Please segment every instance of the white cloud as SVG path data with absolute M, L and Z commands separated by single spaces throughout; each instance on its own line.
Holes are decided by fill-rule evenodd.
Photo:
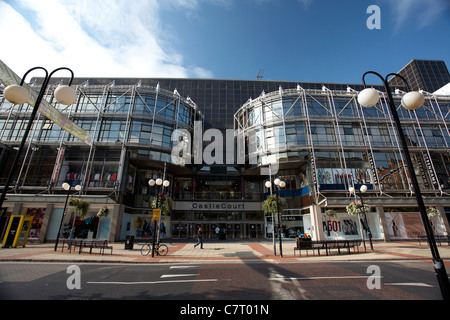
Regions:
M 183 66 L 183 57 L 165 37 L 161 23 L 158 18 L 159 8 L 157 0 L 136 1 L 80 0 L 17 0 L 12 2 L 19 12 L 4 2 L 0 2 L 0 31 L 3 36 L 3 43 L 9 43 L 8 47 L 4 46 L 0 49 L 1 59 L 20 75 L 30 68 L 37 65 L 46 67 L 49 71 L 64 65 L 74 70 L 75 76 L 108 77 L 213 77 L 211 72 L 199 66 Z M 197 0 L 175 0 L 187 6 L 196 4 Z M 28 21 L 23 17 L 29 17 L 33 18 Z
M 313 0 L 298 0 L 299 2 L 303 4 L 305 8 L 311 7 L 309 6 L 312 4 Z
M 439 19 L 442 14 L 447 14 L 450 7 L 448 0 L 398 0 L 394 1 L 387 1 L 388 5 L 392 6 L 393 13 L 393 17 L 395 20 L 395 32 L 397 32 L 404 28 L 407 23 L 413 23 L 418 29 L 422 29 L 432 24 Z

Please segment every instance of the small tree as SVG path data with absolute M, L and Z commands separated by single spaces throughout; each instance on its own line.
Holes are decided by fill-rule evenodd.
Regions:
M 173 201 L 170 197 L 166 197 L 165 195 L 161 193 L 156 197 L 152 200 L 151 204 L 153 208 L 160 208 L 161 212 L 164 216 L 168 216 L 170 213 L 172 209 L 173 205 Z
M 88 211 L 89 207 L 89 202 L 86 201 L 78 198 L 69 198 L 68 203 L 69 206 L 74 207 L 76 208 L 82 219 L 84 219 Z
M 267 197 L 267 198 L 263 203 L 263 208 L 265 215 L 269 215 L 277 213 L 277 209 L 280 213 L 284 210 L 285 206 L 285 200 L 275 195 L 271 195 Z M 277 198 L 278 200 L 278 206 L 277 203 Z
M 433 206 L 431 206 L 427 208 L 427 215 L 429 218 L 433 216 L 437 216 L 440 215 L 439 211 Z
M 368 213 L 371 207 L 366 204 L 361 202 L 361 200 L 358 201 L 354 201 L 349 204 L 346 208 L 347 212 L 348 215 L 352 215 L 355 216 L 359 214 Z

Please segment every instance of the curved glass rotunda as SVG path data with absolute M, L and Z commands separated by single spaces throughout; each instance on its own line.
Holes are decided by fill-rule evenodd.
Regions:
M 280 195 L 289 199 L 285 213 L 292 211 L 301 215 L 306 214 L 303 231 L 315 232 L 317 238 L 360 238 L 358 218 L 347 215 L 345 207 L 355 198 L 348 191 L 350 187 L 357 189 L 366 184 L 368 192 L 363 197 L 372 206 L 367 218 L 375 238 L 383 239 L 388 233 L 395 239 L 403 232 L 405 237 L 418 232 L 419 216 L 412 218 L 412 212 L 416 211 L 411 184 L 391 115 L 383 91 L 379 102 L 374 108 L 362 108 L 357 101 L 358 92 L 349 87 L 346 91 L 330 90 L 325 86 L 320 90 L 303 89 L 300 85 L 295 89 L 284 89 L 280 87 L 278 91 L 261 94 L 258 98 L 249 100 L 235 113 L 235 127 L 246 139 L 246 149 L 259 162 L 248 171 L 271 167 L 272 179 L 276 176 L 287 183 L 287 190 L 280 190 Z M 436 205 L 443 202 L 449 194 L 450 182 L 450 156 L 448 150 L 450 142 L 449 122 L 450 98 L 438 99 L 433 95 L 425 93 L 425 105 L 416 111 L 409 111 L 403 108 L 398 109 L 420 187 L 427 198 L 435 198 L 427 205 Z M 399 106 L 404 93 L 397 89 L 394 97 Z M 434 226 L 444 232 L 443 222 L 438 217 Z M 331 221 L 325 212 L 330 210 L 336 213 Z M 406 225 L 404 220 L 414 220 L 415 226 Z M 264 189 L 267 196 L 271 190 Z

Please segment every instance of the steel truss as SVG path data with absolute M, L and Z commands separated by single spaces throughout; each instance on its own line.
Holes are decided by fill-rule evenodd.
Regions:
M 262 145 L 257 151 L 261 157 L 274 154 L 298 150 L 307 150 L 310 154 L 311 165 L 309 174 L 313 182 L 316 204 L 321 200 L 321 191 L 318 177 L 316 151 L 321 150 L 338 151 L 340 155 L 340 168 L 344 173 L 345 185 L 354 187 L 355 181 L 351 178 L 346 153 L 356 150 L 361 152 L 372 174 L 374 190 L 380 196 L 392 197 L 392 193 L 403 193 L 412 197 L 413 192 L 391 114 L 384 93 L 380 92 L 384 98 L 371 110 L 361 107 L 356 100 L 358 92 L 350 88 L 346 91 L 332 91 L 324 86 L 321 90 L 307 90 L 298 85 L 296 89 L 283 90 L 281 86 L 278 92 L 262 93 L 259 97 L 244 104 L 235 114 L 235 128 L 240 130 L 249 138 L 254 131 L 263 138 Z M 437 172 L 432 156 L 432 152 L 449 154 L 450 133 L 449 129 L 450 119 L 450 99 L 427 94 L 424 109 L 428 118 L 421 117 L 419 112 L 402 110 L 402 121 L 418 135 L 413 139 L 418 143 L 410 149 L 416 154 L 416 160 L 422 163 L 421 170 L 425 191 L 434 193 L 440 196 L 447 195 L 444 191 L 444 185 L 439 181 Z M 307 144 L 294 147 L 288 146 L 286 128 L 290 124 L 304 124 Z M 318 134 L 313 128 L 315 124 L 327 124 L 333 127 L 334 144 L 323 145 L 314 141 Z M 391 151 L 395 165 L 390 168 L 390 172 L 379 176 L 376 153 L 387 151 Z M 354 146 L 343 141 L 344 126 L 356 126 L 362 136 L 362 141 Z M 374 139 L 370 132 L 380 125 L 386 126 L 391 145 L 373 145 Z M 427 142 L 427 137 L 422 127 L 434 127 L 442 137 L 442 143 L 431 149 Z M 283 126 L 284 139 L 279 136 L 275 150 L 266 143 L 278 126 Z M 402 188 L 386 187 L 383 182 L 395 175 Z M 397 89 L 395 97 L 400 104 L 402 93 Z M 295 114 L 294 109 L 299 107 L 300 103 L 301 115 Z M 445 164 L 446 173 L 450 168 L 450 163 Z M 341 103 L 338 108 L 336 100 Z

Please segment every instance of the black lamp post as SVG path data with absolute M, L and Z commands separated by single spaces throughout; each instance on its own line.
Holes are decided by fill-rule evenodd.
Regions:
M 4 89 L 4 97 L 10 102 L 16 104 L 23 104 L 29 101 L 29 93 L 27 89 L 22 86 L 27 75 L 32 71 L 39 69 L 44 70 L 45 74 L 45 77 L 39 93 L 34 105 L 32 112 L 23 136 L 22 140 L 12 164 L 2 193 L 0 196 L 0 208 L 2 208 L 10 184 L 11 184 L 15 169 L 15 168 L 20 157 L 29 133 L 41 102 L 45 94 L 46 89 L 53 74 L 60 70 L 68 70 L 71 74 L 71 78 L 68 86 L 63 85 L 58 87 L 55 91 L 54 94 L 56 100 L 61 103 L 67 105 L 73 104 L 77 99 L 76 92 L 70 86 L 74 78 L 74 74 L 72 70 L 64 67 L 56 69 L 49 74 L 45 68 L 41 67 L 34 67 L 27 71 L 21 79 L 20 85 L 10 85 Z
M 59 238 L 64 217 L 66 213 L 66 210 L 69 197 L 70 196 L 71 186 L 69 183 L 66 182 L 62 184 L 63 189 L 67 191 L 67 194 L 65 203 L 59 227 L 55 244 L 54 251 L 56 251 L 59 242 Z M 74 189 L 78 191 L 81 190 L 81 186 L 80 185 L 76 185 Z
M 396 76 L 402 79 L 406 85 L 409 92 L 402 97 L 402 105 L 409 110 L 415 110 L 422 106 L 424 102 L 424 98 L 422 94 L 418 92 L 411 92 L 410 87 L 406 79 L 399 75 L 394 73 L 390 73 L 384 78 L 379 74 L 373 71 L 368 71 L 363 75 L 362 79 L 365 89 L 358 94 L 358 102 L 364 107 L 370 107 L 376 105 L 379 100 L 379 94 L 374 88 L 366 88 L 365 76 L 369 74 L 373 74 L 379 77 L 383 82 L 388 99 L 389 106 L 396 125 L 398 135 L 400 138 L 401 144 L 411 180 L 413 189 L 419 209 L 431 252 L 433 261 L 433 266 L 435 271 L 442 295 L 444 300 L 450 300 L 450 285 L 447 273 L 443 261 L 440 257 L 439 253 L 433 233 L 431 225 L 428 219 L 425 205 L 413 166 L 411 158 L 403 131 L 401 125 L 392 94 L 391 89 L 388 83 L 389 76 Z
M 161 207 L 160 198 L 160 194 L 163 194 L 163 187 L 168 187 L 170 183 L 168 180 L 163 180 L 159 178 L 155 180 L 152 179 L 148 182 L 150 187 L 152 187 L 156 184 L 157 186 L 161 187 L 161 192 L 157 194 L 157 199 L 156 208 L 160 208 Z M 155 218 L 154 223 L 154 229 L 152 243 L 152 257 L 154 257 L 154 256 L 156 241 L 157 235 L 156 237 L 157 229 L 157 221 Z M 158 238 L 158 243 L 159 241 L 159 236 Z
M 279 241 L 279 245 L 280 257 L 283 257 L 282 246 L 281 226 L 281 214 L 279 208 L 279 187 L 284 188 L 286 185 L 286 183 L 278 178 L 276 178 L 273 183 L 275 184 L 276 192 L 276 196 L 277 210 L 279 227 L 278 230 Z M 267 181 L 264 185 L 268 188 L 272 188 L 272 183 L 271 181 Z M 274 254 L 276 255 L 275 248 L 274 250 Z
M 368 233 L 371 250 L 373 251 L 374 249 L 373 250 L 372 236 L 369 224 L 368 223 L 367 216 L 365 211 L 363 199 L 362 194 L 366 192 L 367 191 L 367 187 L 366 185 L 362 185 L 359 190 L 359 195 L 361 203 L 362 211 L 364 219 L 364 223 L 367 229 L 367 233 Z M 355 193 L 355 188 L 351 187 L 349 189 L 350 194 Z M 364 248 L 365 246 L 365 241 L 364 243 Z

